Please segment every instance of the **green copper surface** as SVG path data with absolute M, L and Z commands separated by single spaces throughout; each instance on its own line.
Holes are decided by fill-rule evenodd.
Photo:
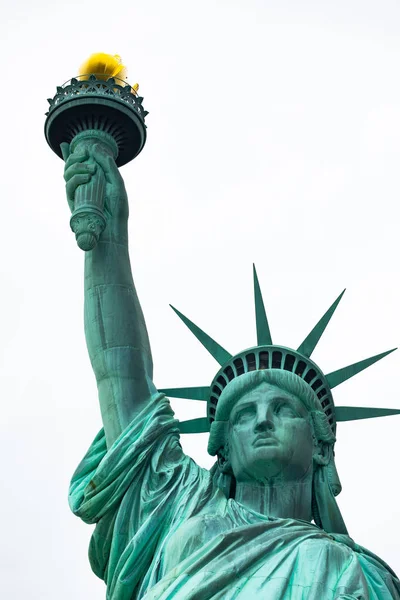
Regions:
M 91 148 L 95 145 L 101 147 L 103 152 L 107 154 L 115 160 L 118 155 L 118 147 L 113 137 L 101 130 L 91 129 L 80 132 L 74 137 L 70 145 L 64 142 L 61 146 L 61 150 L 66 161 L 70 153 L 80 156 L 85 155 L 89 156 L 86 163 L 93 171 L 93 175 L 85 186 L 80 185 L 68 200 L 75 205 L 70 221 L 70 226 L 75 235 L 78 246 L 86 252 L 93 249 L 106 225 L 106 220 L 104 214 L 105 188 L 106 184 L 104 172 L 96 167 L 96 162 L 90 154 Z M 75 168 L 72 164 L 70 168 Z
M 220 345 L 216 342 L 207 334 L 175 308 L 171 304 L 170 306 L 174 311 L 197 338 L 208 351 L 215 359 L 221 366 L 233 356 L 228 352 Z
M 198 419 L 193 419 L 182 422 L 179 423 L 179 429 L 181 433 L 191 434 L 198 433 L 202 433 L 209 432 L 210 428 L 210 424 L 207 418 L 196 418 Z
M 254 290 L 255 304 L 256 323 L 257 335 L 257 343 L 260 347 L 260 345 L 272 345 L 272 340 L 264 304 L 258 279 L 256 269 L 254 263 L 253 265 Z
M 365 407 L 356 407 L 340 406 L 335 408 L 336 420 L 339 421 L 348 421 L 373 418 L 379 417 L 395 415 L 400 414 L 400 410 L 396 409 L 379 408 Z
M 316 325 L 298 348 L 297 351 L 305 356 L 310 357 L 327 326 L 341 299 L 345 291 L 344 289 L 343 291 Z
M 103 426 L 71 479 L 69 503 L 73 512 L 87 523 L 95 525 L 88 555 L 93 571 L 107 583 L 107 600 L 265 600 L 321 600 L 400 599 L 400 581 L 386 563 L 350 538 L 336 499 L 342 489 L 334 458 L 336 412 L 337 421 L 400 413 L 397 409 L 334 407 L 330 389 L 389 353 L 385 353 L 326 376 L 308 357 L 335 309 L 331 307 L 298 351 L 272 344 L 257 277 L 254 270 L 258 346 L 233 356 L 180 312 L 175 312 L 222 367 L 210 386 L 163 389 L 178 398 L 207 401 L 207 417 L 177 423 L 167 398 L 153 384 L 152 357 L 145 322 L 133 281 L 128 250 L 128 198 L 112 151 L 101 143 L 72 147 L 67 141 L 63 147 L 67 198 L 73 216 L 92 184 L 103 186 L 101 211 L 105 221 L 98 243 L 85 253 L 84 314 L 86 343 L 97 383 Z M 209 432 L 209 452 L 217 457 L 212 470 L 203 469 L 182 451 L 179 434 Z
M 210 387 L 206 386 L 201 387 L 175 388 L 160 388 L 159 391 L 169 396 L 177 398 L 193 399 L 194 400 L 206 401 L 210 393 Z
M 383 358 L 394 352 L 397 348 L 395 348 L 390 350 L 371 357 L 358 362 L 328 374 L 326 377 L 330 387 L 333 388 L 339 385 L 372 365 Z
M 204 387 L 196 388 L 170 388 L 162 391 L 174 397 L 193 399 L 207 399 L 207 413 L 210 424 L 214 421 L 220 395 L 228 383 L 237 377 L 254 370 L 277 369 L 295 373 L 315 391 L 319 400 L 319 408 L 325 413 L 332 431 L 336 432 L 336 415 L 347 415 L 346 420 L 357 420 L 371 417 L 369 410 L 361 407 L 353 412 L 343 411 L 334 406 L 331 389 L 365 369 L 395 350 L 391 350 L 341 369 L 325 376 L 319 367 L 310 359 L 310 355 L 314 349 L 337 307 L 344 293 L 345 289 L 318 322 L 297 350 L 275 345 L 260 345 L 248 349 L 228 358 L 216 375 L 209 388 Z M 258 339 L 270 339 L 269 329 L 256 271 L 253 264 L 257 335 Z M 218 344 L 203 332 L 193 323 L 176 311 L 200 341 L 207 339 L 209 349 L 213 347 L 210 343 L 220 348 Z M 200 433 L 203 429 L 203 424 L 199 422 L 200 431 L 196 429 L 196 421 L 191 421 L 187 433 Z M 208 398 L 204 397 L 208 389 Z M 352 413 L 357 415 L 352 419 Z M 226 355 L 219 358 L 227 358 Z

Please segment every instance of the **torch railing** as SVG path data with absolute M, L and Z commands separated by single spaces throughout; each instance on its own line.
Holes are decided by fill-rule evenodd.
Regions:
M 106 79 L 104 74 L 90 74 L 86 75 L 81 75 L 66 82 L 61 86 L 57 86 L 57 92 L 53 98 L 49 98 L 48 101 L 50 106 L 46 116 L 53 110 L 62 103 L 77 97 L 79 95 L 84 95 L 88 96 L 93 95 L 98 96 L 102 96 L 115 99 L 129 105 L 134 109 L 144 122 L 145 118 L 148 112 L 142 108 L 143 97 L 139 96 L 132 87 L 123 80 L 113 77 Z

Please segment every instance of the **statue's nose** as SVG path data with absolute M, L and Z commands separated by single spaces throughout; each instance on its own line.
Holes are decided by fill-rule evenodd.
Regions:
M 261 415 L 259 417 L 257 420 L 255 428 L 256 431 L 264 431 L 273 430 L 275 427 L 272 414 L 271 415 L 269 411 L 268 412 Z

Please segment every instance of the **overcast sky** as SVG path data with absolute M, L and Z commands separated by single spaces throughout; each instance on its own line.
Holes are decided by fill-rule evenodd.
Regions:
M 77 74 L 81 62 L 95 51 L 119 53 L 128 67 L 130 83 L 139 82 L 148 116 L 148 140 L 140 156 L 122 169 L 130 201 L 130 247 L 134 277 L 147 321 L 155 365 L 155 383 L 160 387 L 209 385 L 219 367 L 167 306 L 171 302 L 233 354 L 256 343 L 252 289 L 252 262 L 256 263 L 274 342 L 296 348 L 344 287 L 348 289 L 313 358 L 325 373 L 400 344 L 399 204 L 400 200 L 400 4 L 393 0 L 279 1 L 170 1 L 70 2 L 19 0 L 2 6 L 0 46 L 3 57 L 1 107 L 1 204 L 0 269 L 1 273 L 0 352 L 1 432 L 1 595 L 8 600 L 95 600 L 105 598 L 105 585 L 92 574 L 86 556 L 91 529 L 68 512 L 67 495 L 70 475 L 101 425 L 96 387 L 86 350 L 83 329 L 83 256 L 71 234 L 63 178 L 63 162 L 48 148 L 43 135 L 44 114 L 57 86 Z M 335 455 L 344 490 L 338 500 L 351 536 L 400 571 L 399 446 L 400 416 L 339 425 Z M 334 391 L 336 405 L 400 407 L 400 355 L 398 351 Z M 203 466 L 210 466 L 205 434 L 183 438 L 184 449 Z M 204 416 L 204 404 L 172 401 L 179 418 Z

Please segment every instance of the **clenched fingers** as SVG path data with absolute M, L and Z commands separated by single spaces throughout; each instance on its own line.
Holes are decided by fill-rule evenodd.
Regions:
M 103 170 L 105 175 L 106 181 L 114 185 L 120 183 L 122 179 L 113 157 L 99 144 L 95 144 L 92 150 L 93 156 Z
M 89 183 L 91 176 L 90 174 L 84 174 L 76 174 L 71 177 L 67 182 L 66 187 L 66 192 L 68 201 L 72 210 L 72 205 L 74 197 L 75 192 L 78 186 L 82 184 Z
M 70 154 L 65 162 L 65 166 L 64 169 L 66 170 L 71 166 L 76 163 L 83 163 L 89 158 L 88 151 L 85 149 L 83 152 Z
M 76 162 L 71 165 L 66 167 L 64 173 L 64 178 L 67 183 L 72 177 L 78 175 L 93 175 L 95 172 L 97 167 L 96 164 L 89 164 L 80 162 Z

